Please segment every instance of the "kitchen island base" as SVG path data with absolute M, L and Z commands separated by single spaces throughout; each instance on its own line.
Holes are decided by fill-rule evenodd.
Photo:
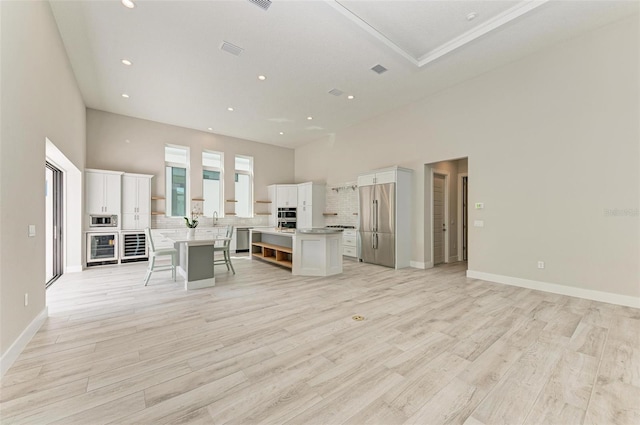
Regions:
M 342 234 L 338 231 L 324 231 L 320 233 L 313 233 L 310 229 L 305 232 L 299 231 L 295 233 L 289 232 L 282 232 L 275 229 L 266 230 L 262 229 L 251 230 L 251 258 L 261 260 L 291 269 L 293 275 L 312 276 L 328 276 L 342 273 Z

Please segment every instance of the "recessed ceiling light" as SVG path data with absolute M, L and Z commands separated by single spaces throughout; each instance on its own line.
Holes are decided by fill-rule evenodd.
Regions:
M 127 98 L 128 100 L 129 96 L 129 95 L 125 93 L 123 93 L 122 96 L 123 98 Z
M 125 65 L 129 66 L 133 64 L 132 63 L 130 60 L 126 59 L 122 59 L 121 62 Z
M 314 118 L 310 116 L 309 117 L 308 115 L 307 120 L 311 120 Z
M 227 110 L 230 111 L 234 111 L 234 108 L 232 107 L 228 107 Z
M 135 7 L 135 3 L 131 0 L 121 0 L 121 3 L 126 7 L 132 9 Z
M 354 100 L 352 99 L 356 98 L 352 95 L 348 95 L 348 97 L 346 97 L 350 100 Z
M 281 132 L 278 134 L 283 135 L 284 135 L 284 132 Z
M 213 128 L 209 127 L 208 129 L 209 131 L 213 131 Z
M 467 20 L 470 21 L 474 20 L 478 15 L 476 12 L 470 12 L 466 17 Z
M 260 81 L 264 81 L 266 80 L 266 76 L 262 75 L 260 75 L 257 77 Z

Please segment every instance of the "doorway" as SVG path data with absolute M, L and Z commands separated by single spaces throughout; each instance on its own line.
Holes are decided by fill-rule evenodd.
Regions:
M 45 277 L 45 287 L 47 288 L 57 280 L 63 273 L 63 243 L 62 239 L 63 231 L 63 213 L 62 209 L 63 203 L 63 172 L 52 164 L 46 161 L 45 172 L 45 242 L 46 246 Z
M 433 264 L 436 265 L 448 262 L 447 253 L 447 247 L 448 245 L 446 235 L 448 218 L 447 209 L 448 202 L 447 197 L 447 175 L 433 172 L 433 186 L 432 195 L 433 205 L 432 209 L 433 223 Z
M 468 261 L 468 233 L 469 229 L 468 210 L 468 194 L 469 188 L 468 173 L 458 173 L 458 252 L 457 252 L 459 260 L 464 261 Z

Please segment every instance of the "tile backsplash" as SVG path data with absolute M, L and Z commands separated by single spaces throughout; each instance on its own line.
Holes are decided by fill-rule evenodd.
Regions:
M 226 217 L 218 219 L 218 225 L 250 226 L 268 226 L 268 216 L 260 216 L 252 218 Z M 184 218 L 178 217 L 167 217 L 164 215 L 153 215 L 151 221 L 151 228 L 156 229 L 164 229 L 185 228 L 185 223 Z M 198 227 L 209 227 L 213 226 L 213 218 L 203 217 L 198 218 L 199 223 Z
M 355 182 L 348 182 L 339 184 L 327 184 L 326 191 L 326 204 L 325 211 L 328 213 L 335 213 L 338 215 L 332 216 L 325 216 L 326 225 L 341 225 L 358 226 L 358 190 Z

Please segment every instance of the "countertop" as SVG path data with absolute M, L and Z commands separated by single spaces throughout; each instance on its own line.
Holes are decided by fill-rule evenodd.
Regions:
M 312 234 L 317 235 L 328 234 L 338 234 L 343 232 L 343 229 L 314 228 L 298 229 L 294 231 L 284 230 L 280 230 L 276 228 L 260 228 L 251 230 L 253 231 L 261 233 L 279 235 L 283 236 L 292 237 L 296 234 Z

